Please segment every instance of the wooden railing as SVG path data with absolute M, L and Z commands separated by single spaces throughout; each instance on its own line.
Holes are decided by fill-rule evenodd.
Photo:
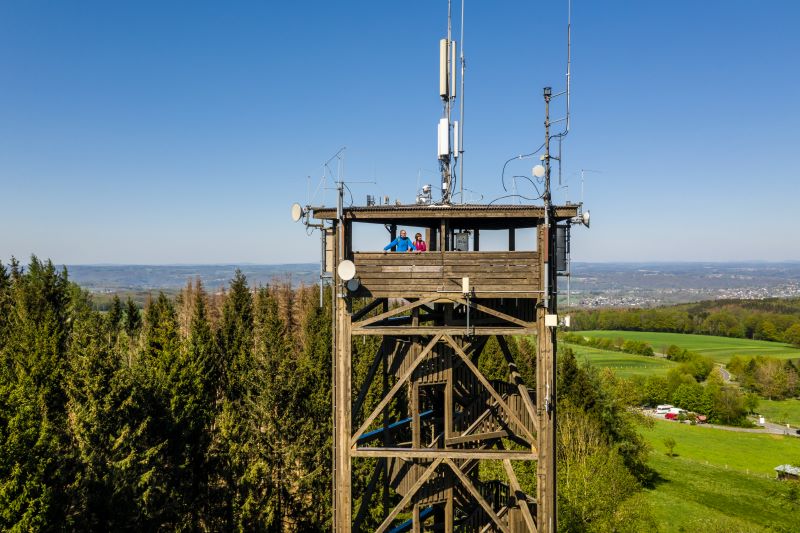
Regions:
M 462 293 L 462 277 L 468 277 L 470 289 L 475 297 L 482 298 L 508 297 L 513 298 L 537 298 L 541 293 L 539 261 L 537 252 L 457 252 L 390 253 L 358 252 L 353 254 L 357 277 L 361 282 L 360 295 L 377 297 L 420 298 L 442 293 Z

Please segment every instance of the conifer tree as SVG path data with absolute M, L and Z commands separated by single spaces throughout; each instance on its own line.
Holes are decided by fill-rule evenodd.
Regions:
M 245 479 L 251 454 L 249 437 L 253 432 L 242 415 L 246 412 L 246 387 L 252 367 L 253 329 L 253 300 L 244 275 L 237 269 L 224 302 L 217 337 L 218 357 L 214 364 L 219 377 L 216 396 L 219 408 L 214 424 L 216 431 L 211 451 L 215 461 L 215 477 L 214 490 L 210 495 L 214 506 L 219 508 L 222 516 L 220 527 L 224 529 L 248 529 L 242 522 L 242 514 L 248 501 L 248 487 Z
M 112 303 L 107 316 L 109 325 L 112 332 L 115 333 L 119 330 L 123 316 L 123 310 L 121 301 L 118 295 L 115 294 L 113 298 Z
M 137 334 L 141 326 L 141 316 L 138 308 L 132 298 L 128 297 L 126 304 L 125 315 L 125 330 L 128 336 L 132 338 Z
M 5 338 L 0 346 L 0 469 L 0 529 L 27 530 L 49 529 L 66 524 L 67 493 L 61 487 L 69 486 L 74 472 L 74 463 L 66 430 L 66 393 L 64 385 L 68 366 L 66 350 L 69 333 L 69 285 L 66 269 L 58 272 L 50 261 L 42 262 L 33 255 L 27 274 L 12 257 L 10 282 L 3 274 L 4 297 L 11 298 L 10 304 L 6 300 Z

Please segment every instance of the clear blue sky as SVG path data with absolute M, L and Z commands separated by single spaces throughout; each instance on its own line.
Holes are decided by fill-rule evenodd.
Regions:
M 39 1 L 0 2 L 0 259 L 38 255 L 62 263 L 277 263 L 317 261 L 319 244 L 288 218 L 293 201 L 306 202 L 322 175 L 321 162 L 346 145 L 345 179 L 378 182 L 351 186 L 359 204 L 369 192 L 411 202 L 420 181 L 436 183 L 436 123 L 441 112 L 438 94 L 438 41 L 446 32 L 446 2 L 285 2 Z M 585 201 L 592 214 L 592 228 L 575 230 L 572 259 L 583 261 L 800 260 L 800 242 L 795 225 L 800 184 L 800 67 L 800 1 L 684 0 L 665 2 L 575 0 L 573 16 L 573 129 L 564 145 L 569 199 L 579 200 L 581 167 L 603 171 L 586 174 Z M 467 87 L 465 137 L 465 186 L 488 200 L 501 194 L 500 173 L 504 160 L 538 147 L 543 136 L 541 87 L 564 88 L 566 1 L 492 2 L 466 1 Z M 533 160 L 508 165 L 513 174 L 529 174 Z M 313 201 L 333 203 L 329 190 Z M 563 202 L 568 190 L 562 188 L 555 199 Z

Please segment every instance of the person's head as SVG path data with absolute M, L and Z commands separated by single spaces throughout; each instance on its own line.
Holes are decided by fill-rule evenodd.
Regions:
M 422 239 L 422 234 L 420 233 L 416 233 L 415 238 L 417 241 L 421 241 Z
M 406 238 L 407 236 L 407 232 L 405 230 L 401 230 L 400 233 L 400 237 L 402 238 Z

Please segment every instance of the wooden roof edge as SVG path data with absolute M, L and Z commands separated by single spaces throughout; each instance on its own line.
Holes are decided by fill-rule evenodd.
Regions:
M 544 207 L 531 205 L 496 205 L 464 204 L 444 206 L 438 205 L 426 206 L 412 205 L 390 206 L 356 206 L 345 208 L 343 213 L 345 218 L 353 221 L 364 222 L 384 223 L 395 219 L 404 221 L 440 219 L 472 219 L 479 218 L 487 220 L 520 219 L 544 219 Z M 580 207 L 577 203 L 555 206 L 555 217 L 561 221 L 577 215 Z M 314 219 L 332 220 L 337 218 L 337 211 L 335 207 L 312 208 Z

